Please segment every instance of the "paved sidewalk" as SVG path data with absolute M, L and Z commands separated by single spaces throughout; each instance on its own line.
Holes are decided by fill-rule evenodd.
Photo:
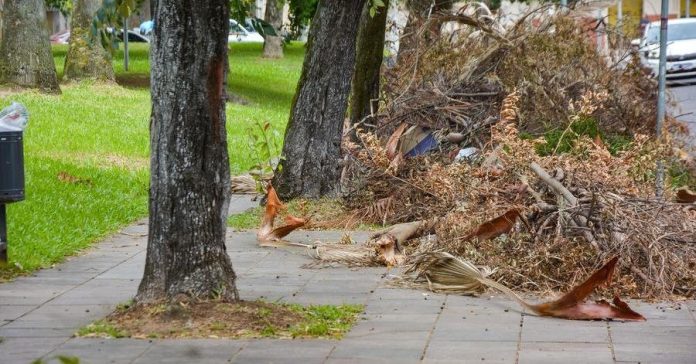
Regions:
M 517 305 L 507 299 L 486 297 L 478 298 L 433 294 L 419 291 L 388 288 L 385 283 L 386 268 L 351 269 L 347 268 L 305 269 L 299 267 L 311 260 L 300 250 L 258 248 L 254 232 L 228 232 L 228 250 L 239 278 L 238 287 L 242 298 L 251 300 L 259 298 L 306 304 L 361 303 L 367 305 L 362 319 L 343 340 L 146 340 L 124 339 L 112 340 L 71 338 L 76 329 L 108 314 L 119 303 L 127 300 L 135 294 L 144 266 L 147 225 L 139 222 L 110 237 L 82 256 L 75 257 L 60 265 L 0 286 L 0 364 L 27 363 L 41 357 L 50 358 L 56 355 L 77 355 L 83 363 L 451 363 L 475 362 L 480 363 L 696 363 L 696 303 L 691 302 L 675 306 L 631 302 L 632 307 L 649 319 L 644 323 L 620 323 L 569 321 L 536 317 L 520 313 Z M 302 232 L 292 233 L 289 238 L 295 241 L 338 240 L 343 232 Z M 246 198 L 236 197 L 231 207 L 234 214 L 253 205 Z M 367 234 L 356 234 L 356 239 L 364 239 Z

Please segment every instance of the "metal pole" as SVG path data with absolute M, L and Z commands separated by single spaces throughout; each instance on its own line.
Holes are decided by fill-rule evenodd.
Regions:
M 617 5 L 617 26 L 620 28 L 622 28 L 623 18 L 623 13 L 622 9 L 623 5 L 622 4 L 622 0 L 618 0 Z
M 128 72 L 129 54 L 129 49 L 128 44 L 129 46 L 128 37 L 128 18 L 124 18 L 124 31 L 123 29 L 124 36 L 124 70 Z
M 7 250 L 8 246 L 7 239 L 7 234 L 6 211 L 6 204 L 0 204 L 0 263 L 7 263 L 8 259 Z
M 669 5 L 668 0 L 662 0 L 661 9 L 660 41 L 659 56 L 658 81 L 657 121 L 656 126 L 657 127 L 656 134 L 658 141 L 661 139 L 664 119 L 665 115 L 665 94 L 666 72 L 666 59 L 667 37 L 668 21 Z M 657 163 L 656 178 L 656 197 L 662 197 L 664 185 L 664 168 L 662 159 L 658 159 Z
M 691 0 L 685 0 L 685 17 L 688 18 L 690 17 L 690 4 Z

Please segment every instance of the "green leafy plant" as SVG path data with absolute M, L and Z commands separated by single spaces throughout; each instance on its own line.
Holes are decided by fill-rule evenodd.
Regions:
M 129 335 L 127 332 L 120 330 L 113 325 L 103 320 L 100 320 L 79 329 L 76 336 L 85 337 L 98 337 L 115 338 L 119 338 L 128 337 Z
M 45 360 L 43 359 L 38 359 L 32 362 L 32 364 L 46 364 L 52 362 L 56 360 L 60 363 L 63 364 L 80 364 L 80 360 L 78 357 L 61 355 L 57 355 L 57 356 L 52 357 Z
M 369 12 L 371 17 L 374 17 L 379 9 L 381 8 L 385 8 L 385 3 L 381 0 L 370 0 L 369 7 Z M 383 10 L 386 11 L 386 9 Z
M 269 180 L 273 175 L 274 171 L 279 164 L 282 158 L 280 154 L 281 148 L 278 142 L 280 136 L 277 130 L 272 129 L 270 122 L 266 121 L 262 123 L 257 121 L 253 128 L 248 129 L 251 140 L 250 145 L 251 150 L 255 151 L 256 160 L 256 164 L 251 167 L 250 174 L 258 181 Z

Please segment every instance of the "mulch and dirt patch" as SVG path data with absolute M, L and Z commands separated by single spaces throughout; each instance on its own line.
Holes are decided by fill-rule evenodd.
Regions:
M 124 304 L 106 318 L 79 329 L 77 336 L 87 337 L 174 338 L 258 338 L 262 337 L 281 338 L 320 338 L 339 339 L 349 330 L 363 311 L 362 305 L 321 305 L 305 306 L 290 304 L 278 304 L 259 301 L 242 301 L 235 303 L 215 301 L 203 301 L 136 305 Z

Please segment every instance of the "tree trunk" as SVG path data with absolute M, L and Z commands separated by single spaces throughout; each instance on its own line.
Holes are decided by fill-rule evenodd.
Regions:
M 275 174 L 274 184 L 281 198 L 288 199 L 300 196 L 315 198 L 322 196 L 335 196 L 340 192 L 341 156 L 341 142 L 343 126 L 355 63 L 355 43 L 359 19 L 365 0 L 348 0 L 342 1 L 320 0 L 310 30 L 309 39 L 301 77 L 293 103 L 290 119 L 286 131 L 283 149 L 283 158 Z
M 226 220 L 229 202 L 230 176 L 226 136 L 226 125 L 223 81 L 226 77 L 227 39 L 229 12 L 229 0 L 199 0 L 194 7 L 188 0 L 158 0 L 154 20 L 156 24 L 151 51 L 152 114 L 151 119 L 151 164 L 149 234 L 145 272 L 136 297 L 138 302 L 151 302 L 163 299 L 205 298 L 218 297 L 230 301 L 238 299 L 234 272 L 225 246 Z
M 115 78 L 110 55 L 103 47 L 100 40 L 90 41 L 91 27 L 93 19 L 96 13 L 102 5 L 102 0 L 74 0 L 71 22 L 70 24 L 71 30 L 69 45 L 65 60 L 64 77 L 69 80 L 94 79 L 105 81 L 113 81 Z
M 2 38 L 0 42 L 0 84 L 12 84 L 23 87 L 37 88 L 45 92 L 60 93 L 55 66 L 51 51 L 48 32 L 46 25 L 46 14 L 43 0 L 8 0 L 4 2 L 2 29 Z
M 267 0 L 265 12 L 265 20 L 272 25 L 279 35 L 282 27 L 282 12 L 284 0 Z M 264 45 L 264 49 L 263 58 L 283 58 L 282 37 L 276 36 L 266 35 Z
M 374 16 L 370 16 L 368 3 L 365 7 L 362 14 L 356 42 L 356 58 L 355 73 L 353 77 L 350 104 L 350 115 L 351 125 L 361 120 L 372 112 L 376 112 L 378 108 L 378 102 L 372 102 L 379 98 L 380 84 L 380 73 L 384 52 L 384 44 L 387 14 L 389 7 L 389 0 L 384 0 L 384 7 L 379 8 Z

